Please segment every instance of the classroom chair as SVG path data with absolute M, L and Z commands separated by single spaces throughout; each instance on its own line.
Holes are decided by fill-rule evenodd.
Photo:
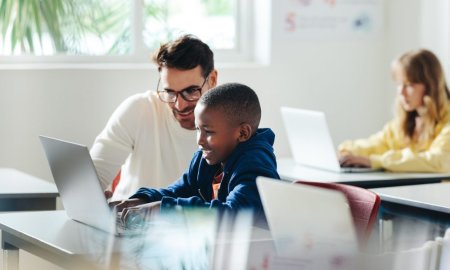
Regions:
M 369 190 L 354 186 L 334 183 L 312 182 L 299 180 L 294 182 L 294 184 L 301 184 L 319 187 L 339 191 L 343 193 L 347 198 L 355 226 L 359 241 L 362 246 L 365 246 L 369 238 L 376 220 L 381 201 L 379 196 L 373 192 Z

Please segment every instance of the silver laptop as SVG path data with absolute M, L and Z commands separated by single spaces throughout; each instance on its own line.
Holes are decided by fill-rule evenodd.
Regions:
M 285 107 L 281 107 L 281 112 L 289 143 L 295 162 L 299 164 L 303 165 L 336 172 L 369 172 L 378 171 L 371 168 L 347 167 L 341 167 L 339 163 L 335 149 L 327 124 L 324 112 Z
M 263 177 L 257 177 L 257 186 L 268 223 L 278 256 L 288 258 L 309 260 L 319 258 L 325 261 L 325 254 L 329 257 L 352 256 L 358 251 L 358 242 L 356 232 L 348 203 L 344 195 L 337 191 L 304 185 L 289 183 L 274 179 Z M 314 261 L 314 267 L 303 269 L 328 269 L 328 267 L 320 267 L 320 261 Z
M 124 234 L 126 230 L 116 222 L 117 215 L 109 207 L 102 188 L 95 168 L 87 147 L 85 146 L 53 138 L 43 136 L 39 136 L 41 142 L 48 160 L 52 174 L 63 204 L 68 216 L 74 220 L 108 232 L 116 234 Z

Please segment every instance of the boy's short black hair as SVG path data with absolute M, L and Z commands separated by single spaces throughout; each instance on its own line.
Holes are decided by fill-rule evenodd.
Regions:
M 214 71 L 214 56 L 212 51 L 209 46 L 193 35 L 186 34 L 188 35 L 183 35 L 174 40 L 161 45 L 159 49 L 153 54 L 153 61 L 158 65 L 158 69 L 160 72 L 162 67 L 173 68 L 181 70 L 190 70 L 200 65 L 202 71 L 202 75 L 205 79 L 213 69 Z
M 237 83 L 227 83 L 218 86 L 206 92 L 199 101 L 199 103 L 204 105 L 209 108 L 214 108 L 221 109 L 230 121 L 238 125 L 242 123 L 249 123 L 255 133 L 257 129 L 261 118 L 261 108 L 257 94 L 249 87 L 245 85 Z

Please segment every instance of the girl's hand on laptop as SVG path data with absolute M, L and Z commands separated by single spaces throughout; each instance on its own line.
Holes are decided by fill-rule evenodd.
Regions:
M 371 163 L 369 158 L 361 156 L 357 156 L 350 154 L 346 154 L 348 155 L 341 155 L 339 158 L 339 162 L 342 168 L 343 167 L 356 167 L 371 168 Z
M 351 155 L 352 155 L 352 152 L 351 152 L 347 150 L 339 150 L 337 154 L 338 159 L 339 159 L 344 156 Z
M 151 220 L 159 214 L 161 206 L 161 201 L 147 203 L 123 209 L 121 215 L 121 220 L 124 225 L 125 223 L 127 228 L 136 227 L 142 227 L 143 222 Z

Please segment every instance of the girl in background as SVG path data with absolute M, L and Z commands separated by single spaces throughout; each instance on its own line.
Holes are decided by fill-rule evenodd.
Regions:
M 385 169 L 390 171 L 407 172 L 450 172 L 450 95 L 442 67 L 437 57 L 430 51 L 421 49 L 407 52 L 392 62 L 392 74 L 397 86 L 396 114 L 393 120 L 387 123 L 382 130 L 366 139 L 361 139 L 353 141 L 345 141 L 338 148 L 341 166 L 349 166 L 370 167 L 376 169 Z

